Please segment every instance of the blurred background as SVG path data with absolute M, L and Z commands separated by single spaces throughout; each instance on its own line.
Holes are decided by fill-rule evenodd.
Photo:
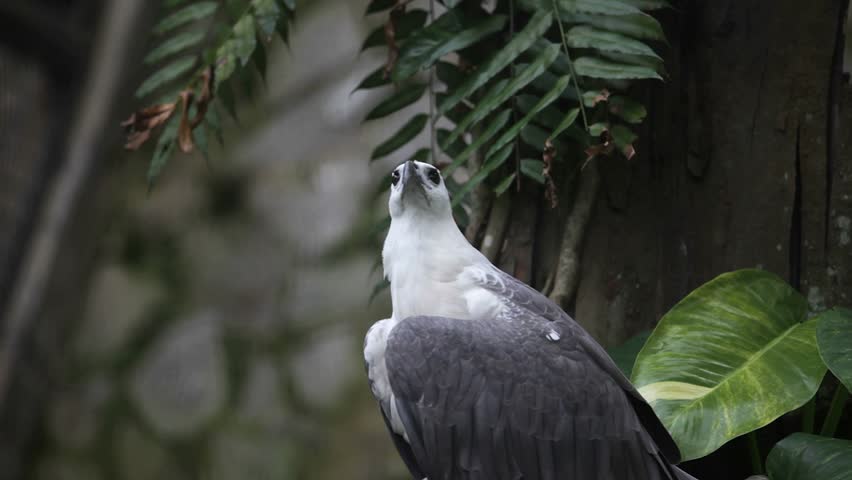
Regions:
M 148 479 L 406 479 L 366 383 L 361 349 L 367 326 L 391 313 L 386 293 L 369 300 L 381 273 L 374 267 L 381 245 L 365 242 L 363 233 L 386 207 L 372 200 L 379 181 L 384 183 L 391 163 L 369 162 L 370 151 L 398 122 L 360 124 L 375 95 L 353 91 L 363 76 L 385 61 L 383 52 L 358 52 L 365 36 L 382 20 L 364 18 L 365 1 L 315 1 L 300 8 L 288 48 L 278 39 L 271 44 L 266 82 L 256 79 L 253 98 L 239 101 L 239 123 L 226 123 L 224 148 L 215 143 L 206 162 L 201 154 L 175 156 L 150 192 L 145 177 L 150 150 L 130 154 L 122 149 L 119 120 L 137 108 L 131 95 L 142 73 L 138 63 L 157 13 L 154 2 L 120 0 L 115 2 L 46 1 L 0 7 L 0 16 L 20 28 L 59 28 L 56 38 L 35 38 L 48 44 L 37 49 L 12 43 L 0 46 L 0 226 L 0 264 L 5 294 L 27 274 L 19 256 L 45 235 L 31 219 L 37 206 L 57 209 L 66 230 L 54 243 L 58 268 L 42 279 L 44 292 L 31 299 L 40 319 L 15 332 L 10 322 L 3 327 L 4 348 L 15 342 L 17 369 L 32 369 L 25 377 L 5 378 L 5 399 L 16 414 L 3 416 L 1 477 L 47 480 Z M 77 174 L 77 183 L 47 194 L 49 182 L 69 180 Z M 62 162 L 63 151 L 79 155 Z
M 365 37 L 384 21 L 382 16 L 364 17 L 367 0 L 312 0 L 299 3 L 288 46 L 277 40 L 268 45 L 268 74 L 251 82 L 252 95 L 237 101 L 239 121 L 223 120 L 224 146 L 210 140 L 210 154 L 175 155 L 152 190 L 145 179 L 152 148 L 126 153 L 120 122 L 140 106 L 132 93 L 146 75 L 140 61 L 152 45 L 151 28 L 163 15 L 154 2 L 142 0 L 33 0 L 0 4 L 0 479 L 50 480 L 248 480 L 297 479 L 398 480 L 409 478 L 388 437 L 365 379 L 361 349 L 368 325 L 391 314 L 387 293 L 378 291 L 380 238 L 368 234 L 385 212 L 384 198 L 375 196 L 393 165 L 413 155 L 408 147 L 381 161 L 370 162 L 370 152 L 425 102 L 379 121 L 362 123 L 363 115 L 380 100 L 382 89 L 353 92 L 360 80 L 387 60 L 383 49 L 360 52 Z M 852 182 L 849 61 L 844 60 L 846 3 L 823 0 L 804 10 L 795 0 L 780 1 L 768 15 L 766 2 L 755 1 L 681 2 L 659 15 L 670 41 L 664 52 L 668 79 L 635 90 L 650 107 L 636 158 L 600 164 L 600 190 L 586 234 L 576 298 L 564 304 L 599 341 L 611 347 L 652 326 L 666 310 L 689 291 L 718 274 L 735 268 L 760 267 L 778 273 L 807 295 L 813 311 L 849 303 L 852 272 L 850 229 Z M 527 186 L 513 195 L 503 226 L 507 240 L 496 248 L 501 267 L 541 289 L 554 266 L 571 201 L 552 210 L 539 188 Z M 715 478 L 744 478 L 749 470 L 744 447 L 736 441 L 723 448 L 726 461 L 702 468 L 728 472 Z

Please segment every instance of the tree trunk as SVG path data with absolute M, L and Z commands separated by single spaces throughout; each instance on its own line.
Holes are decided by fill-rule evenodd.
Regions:
M 668 79 L 643 90 L 650 113 L 637 146 L 638 154 L 631 162 L 621 158 L 600 159 L 601 190 L 584 239 L 576 296 L 564 306 L 603 344 L 610 347 L 655 324 L 661 316 L 687 293 L 721 273 L 742 268 L 761 268 L 777 273 L 806 294 L 813 310 L 848 304 L 852 285 L 852 248 L 849 231 L 852 205 L 852 116 L 846 111 L 852 99 L 852 89 L 841 75 L 845 39 L 843 29 L 849 0 L 816 0 L 805 5 L 798 1 L 721 0 L 717 1 L 682 1 L 661 15 L 671 46 L 664 48 Z M 546 210 L 539 225 L 533 278 L 540 289 L 558 263 L 558 237 L 570 213 Z M 749 475 L 745 444 L 724 447 L 721 456 L 732 461 L 698 465 L 695 471 L 709 478 L 744 478 Z

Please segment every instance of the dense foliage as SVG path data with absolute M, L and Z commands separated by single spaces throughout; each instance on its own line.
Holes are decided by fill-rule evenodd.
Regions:
M 498 196 L 524 177 L 544 185 L 554 204 L 556 192 L 550 174 L 554 161 L 564 162 L 573 174 L 594 157 L 617 154 L 632 158 L 635 153 L 633 127 L 647 115 L 644 107 L 624 92 L 633 79 L 662 79 L 662 62 L 648 42 L 665 40 L 659 22 L 642 11 L 668 7 L 665 1 L 627 0 L 525 0 L 499 2 L 489 11 L 478 2 L 443 1 L 430 3 L 430 11 L 407 7 L 408 2 L 374 0 L 367 9 L 367 14 L 385 14 L 387 20 L 364 41 L 364 49 L 383 45 L 388 51 L 387 62 L 362 81 L 358 88 L 375 88 L 393 84 L 394 92 L 367 114 L 367 120 L 385 117 L 418 101 L 425 94 L 429 95 L 429 111 L 416 114 L 373 152 L 372 159 L 384 157 L 415 140 L 428 124 L 432 144 L 417 150 L 413 157 L 441 165 L 457 206 L 474 189 L 486 181 Z M 452 173 L 467 166 L 469 175 L 456 184 Z
M 852 479 L 852 442 L 833 438 L 852 383 L 852 311 L 838 308 L 809 317 L 807 300 L 777 276 L 761 270 L 741 270 L 722 275 L 693 291 L 666 314 L 642 347 L 641 337 L 620 350 L 620 357 L 630 356 L 624 349 L 640 350 L 632 369 L 631 380 L 653 407 L 675 439 L 685 460 L 706 456 L 730 440 L 758 429 L 812 401 L 828 369 L 838 379 L 836 391 L 818 437 L 811 431 L 795 433 L 774 447 L 765 462 L 771 479 Z M 754 450 L 754 470 L 763 471 L 763 458 Z M 806 431 L 813 428 L 811 419 L 805 426 Z
M 251 90 L 255 70 L 264 78 L 266 70 L 266 53 L 264 44 L 270 42 L 276 33 L 286 42 L 294 8 L 294 0 L 205 0 L 201 1 L 163 0 L 164 16 L 152 31 L 158 42 L 143 60 L 153 71 L 135 91 L 140 100 L 154 100 L 152 104 L 135 112 L 123 125 L 128 129 L 127 149 L 136 150 L 153 137 L 158 136 L 148 171 L 148 182 L 153 183 L 177 148 L 187 154 L 197 147 L 206 157 L 209 134 L 214 134 L 221 138 L 219 102 L 236 118 L 235 89 Z

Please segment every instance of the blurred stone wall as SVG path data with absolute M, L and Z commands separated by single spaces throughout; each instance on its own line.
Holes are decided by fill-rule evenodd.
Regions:
M 240 125 L 228 125 L 225 145 L 206 161 L 198 155 L 174 157 L 150 195 L 144 180 L 146 157 L 115 152 L 116 182 L 124 182 L 108 228 L 101 237 L 94 275 L 79 285 L 86 304 L 81 318 L 71 318 L 73 334 L 66 339 L 60 386 L 45 415 L 42 451 L 32 473 L 35 480 L 126 480 L 406 479 L 365 382 L 361 349 L 363 335 L 371 323 L 390 314 L 386 295 L 367 303 L 380 274 L 373 270 L 379 247 L 352 235 L 368 226 L 384 206 L 369 199 L 395 159 L 369 164 L 370 149 L 399 123 L 400 116 L 362 127 L 359 120 L 376 100 L 376 93 L 350 93 L 361 78 L 383 61 L 383 52 L 359 54 L 359 46 L 371 27 L 362 16 L 366 2 L 325 1 L 300 10 L 290 48 L 275 42 L 266 83 L 254 100 L 241 102 Z

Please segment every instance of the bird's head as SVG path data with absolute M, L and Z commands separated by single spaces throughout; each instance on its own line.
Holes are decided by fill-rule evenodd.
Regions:
M 389 211 L 393 219 L 410 216 L 434 216 L 452 218 L 452 211 L 449 196 L 445 183 L 439 170 L 433 166 L 426 163 L 411 160 L 404 163 L 395 168 L 391 175 L 391 188 L 389 202 Z

